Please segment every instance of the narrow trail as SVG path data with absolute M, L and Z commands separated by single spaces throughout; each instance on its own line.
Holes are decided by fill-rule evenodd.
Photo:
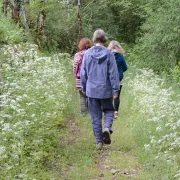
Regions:
M 112 136 L 112 144 L 104 146 L 102 151 L 97 151 L 94 142 L 94 137 L 92 133 L 91 125 L 89 117 L 84 118 L 69 120 L 66 125 L 65 125 L 68 131 L 67 134 L 61 143 L 64 148 L 64 154 L 66 162 L 64 161 L 62 162 L 66 165 L 62 168 L 61 179 L 74 180 L 87 180 L 119 180 L 128 179 L 126 180 L 134 179 L 138 179 L 139 171 L 142 166 L 138 161 L 137 157 L 134 154 L 135 145 L 131 144 L 133 143 L 128 144 L 129 140 L 126 145 L 126 139 L 132 139 L 129 137 L 125 137 L 127 132 L 123 132 L 127 130 L 118 118 L 114 123 L 115 130 Z
M 125 127 L 122 128 L 122 126 L 120 121 L 119 119 L 114 121 L 115 127 L 115 131 L 112 135 L 112 144 L 110 145 L 104 146 L 104 149 L 96 155 L 96 157 L 95 161 L 99 170 L 100 174 L 98 175 L 100 176 L 98 180 L 104 180 L 111 179 L 109 180 L 134 179 L 138 179 L 139 171 L 141 166 L 142 166 L 138 161 L 138 159 L 133 153 L 135 146 L 131 144 L 122 144 L 121 139 L 122 138 L 124 139 L 123 135 L 123 131 L 125 131 Z M 118 130 L 117 126 L 118 127 L 120 128 Z
M 62 160 L 60 171 L 60 179 L 65 180 L 165 180 L 174 179 L 174 174 L 177 173 L 177 164 L 171 164 L 163 159 L 154 159 L 155 152 L 148 151 L 145 147 L 146 143 L 150 141 L 150 136 L 156 129 L 156 124 L 147 123 L 148 114 L 141 115 L 142 106 L 137 103 L 131 91 L 128 90 L 128 87 L 123 87 L 121 98 L 121 104 L 118 119 L 114 120 L 113 127 L 114 132 L 111 136 L 112 144 L 104 146 L 102 151 L 96 151 L 95 139 L 92 128 L 89 115 L 85 118 L 81 117 L 79 113 L 79 107 L 73 105 L 74 110 L 70 120 L 66 122 L 65 127 L 61 132 L 66 132 L 62 139 L 62 153 L 60 156 Z M 75 99 L 78 103 L 78 97 L 74 96 Z
M 126 179 L 130 179 L 138 177 L 138 165 L 135 168 L 134 164 L 130 165 L 129 162 L 132 161 L 136 164 L 138 164 L 138 162 L 138 160 L 134 157 L 127 153 L 125 153 L 121 151 L 112 150 L 112 146 L 111 148 L 106 148 L 105 146 L 104 150 L 97 155 L 96 158 L 95 162 L 97 163 L 98 168 L 100 172 L 99 177 L 101 177 L 97 180 L 106 180 L 107 178 L 108 177 L 113 180 L 125 178 Z M 119 161 L 117 162 L 110 160 L 114 155 Z M 123 167 L 120 164 L 122 163 L 129 164 L 128 168 L 127 166 Z

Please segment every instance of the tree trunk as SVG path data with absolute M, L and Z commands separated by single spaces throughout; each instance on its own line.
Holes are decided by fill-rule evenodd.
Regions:
M 0 95 L 2 95 L 2 84 L 3 86 L 2 82 L 3 84 L 2 70 L 2 63 L 1 50 L 0 51 Z M 1 109 L 2 105 L 1 107 L 2 103 L 0 98 L 0 112 L 2 108 Z
M 82 20 L 80 14 L 80 10 L 81 2 L 82 1 L 78 0 L 78 11 L 77 15 L 78 25 L 78 36 L 81 36 L 82 32 Z
M 20 21 L 20 14 L 21 4 L 21 0 L 13 0 L 12 5 L 12 19 L 16 22 L 14 23 L 19 23 Z
M 24 24 L 25 32 L 28 33 L 29 31 L 29 23 L 27 13 L 26 5 L 24 2 L 22 5 L 22 13 L 24 20 Z
M 7 16 L 7 12 L 8 4 L 9 3 L 8 0 L 4 0 L 3 7 L 3 11 L 5 16 Z
M 39 47 L 40 50 L 44 49 L 43 48 L 43 40 L 45 36 L 45 26 L 46 14 L 45 10 L 42 10 L 39 15 L 38 17 L 37 24 L 37 43 Z

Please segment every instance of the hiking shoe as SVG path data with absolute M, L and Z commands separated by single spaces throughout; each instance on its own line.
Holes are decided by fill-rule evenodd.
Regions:
M 118 117 L 118 112 L 116 110 L 114 113 L 114 119 L 117 119 Z
M 96 143 L 96 149 L 98 150 L 102 150 L 103 146 L 103 144 L 102 143 L 98 143 L 97 145 Z
M 111 144 L 110 132 L 108 128 L 105 128 L 103 134 L 103 138 L 104 144 Z

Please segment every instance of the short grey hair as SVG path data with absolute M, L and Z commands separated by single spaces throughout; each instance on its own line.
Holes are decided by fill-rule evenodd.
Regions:
M 104 31 L 105 30 L 99 29 L 97 29 L 94 33 L 93 38 L 93 42 L 96 43 L 104 43 L 102 44 L 106 43 L 107 39 L 106 35 Z

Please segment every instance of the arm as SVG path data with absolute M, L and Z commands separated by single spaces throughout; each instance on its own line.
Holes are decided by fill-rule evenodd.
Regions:
M 122 54 L 122 67 L 124 73 L 128 68 L 126 62 L 125 58 Z
M 110 54 L 109 63 L 109 67 L 108 69 L 109 77 L 112 89 L 113 95 L 114 96 L 118 96 L 119 86 L 119 78 L 118 71 L 114 55 L 112 53 Z
M 80 57 L 78 53 L 76 53 L 74 57 L 73 68 L 73 72 L 75 77 L 75 72 L 77 64 L 80 59 Z
M 86 89 L 87 77 L 86 62 L 86 54 L 84 54 L 84 55 L 81 68 L 80 75 L 81 84 L 82 88 L 82 92 L 86 92 Z

